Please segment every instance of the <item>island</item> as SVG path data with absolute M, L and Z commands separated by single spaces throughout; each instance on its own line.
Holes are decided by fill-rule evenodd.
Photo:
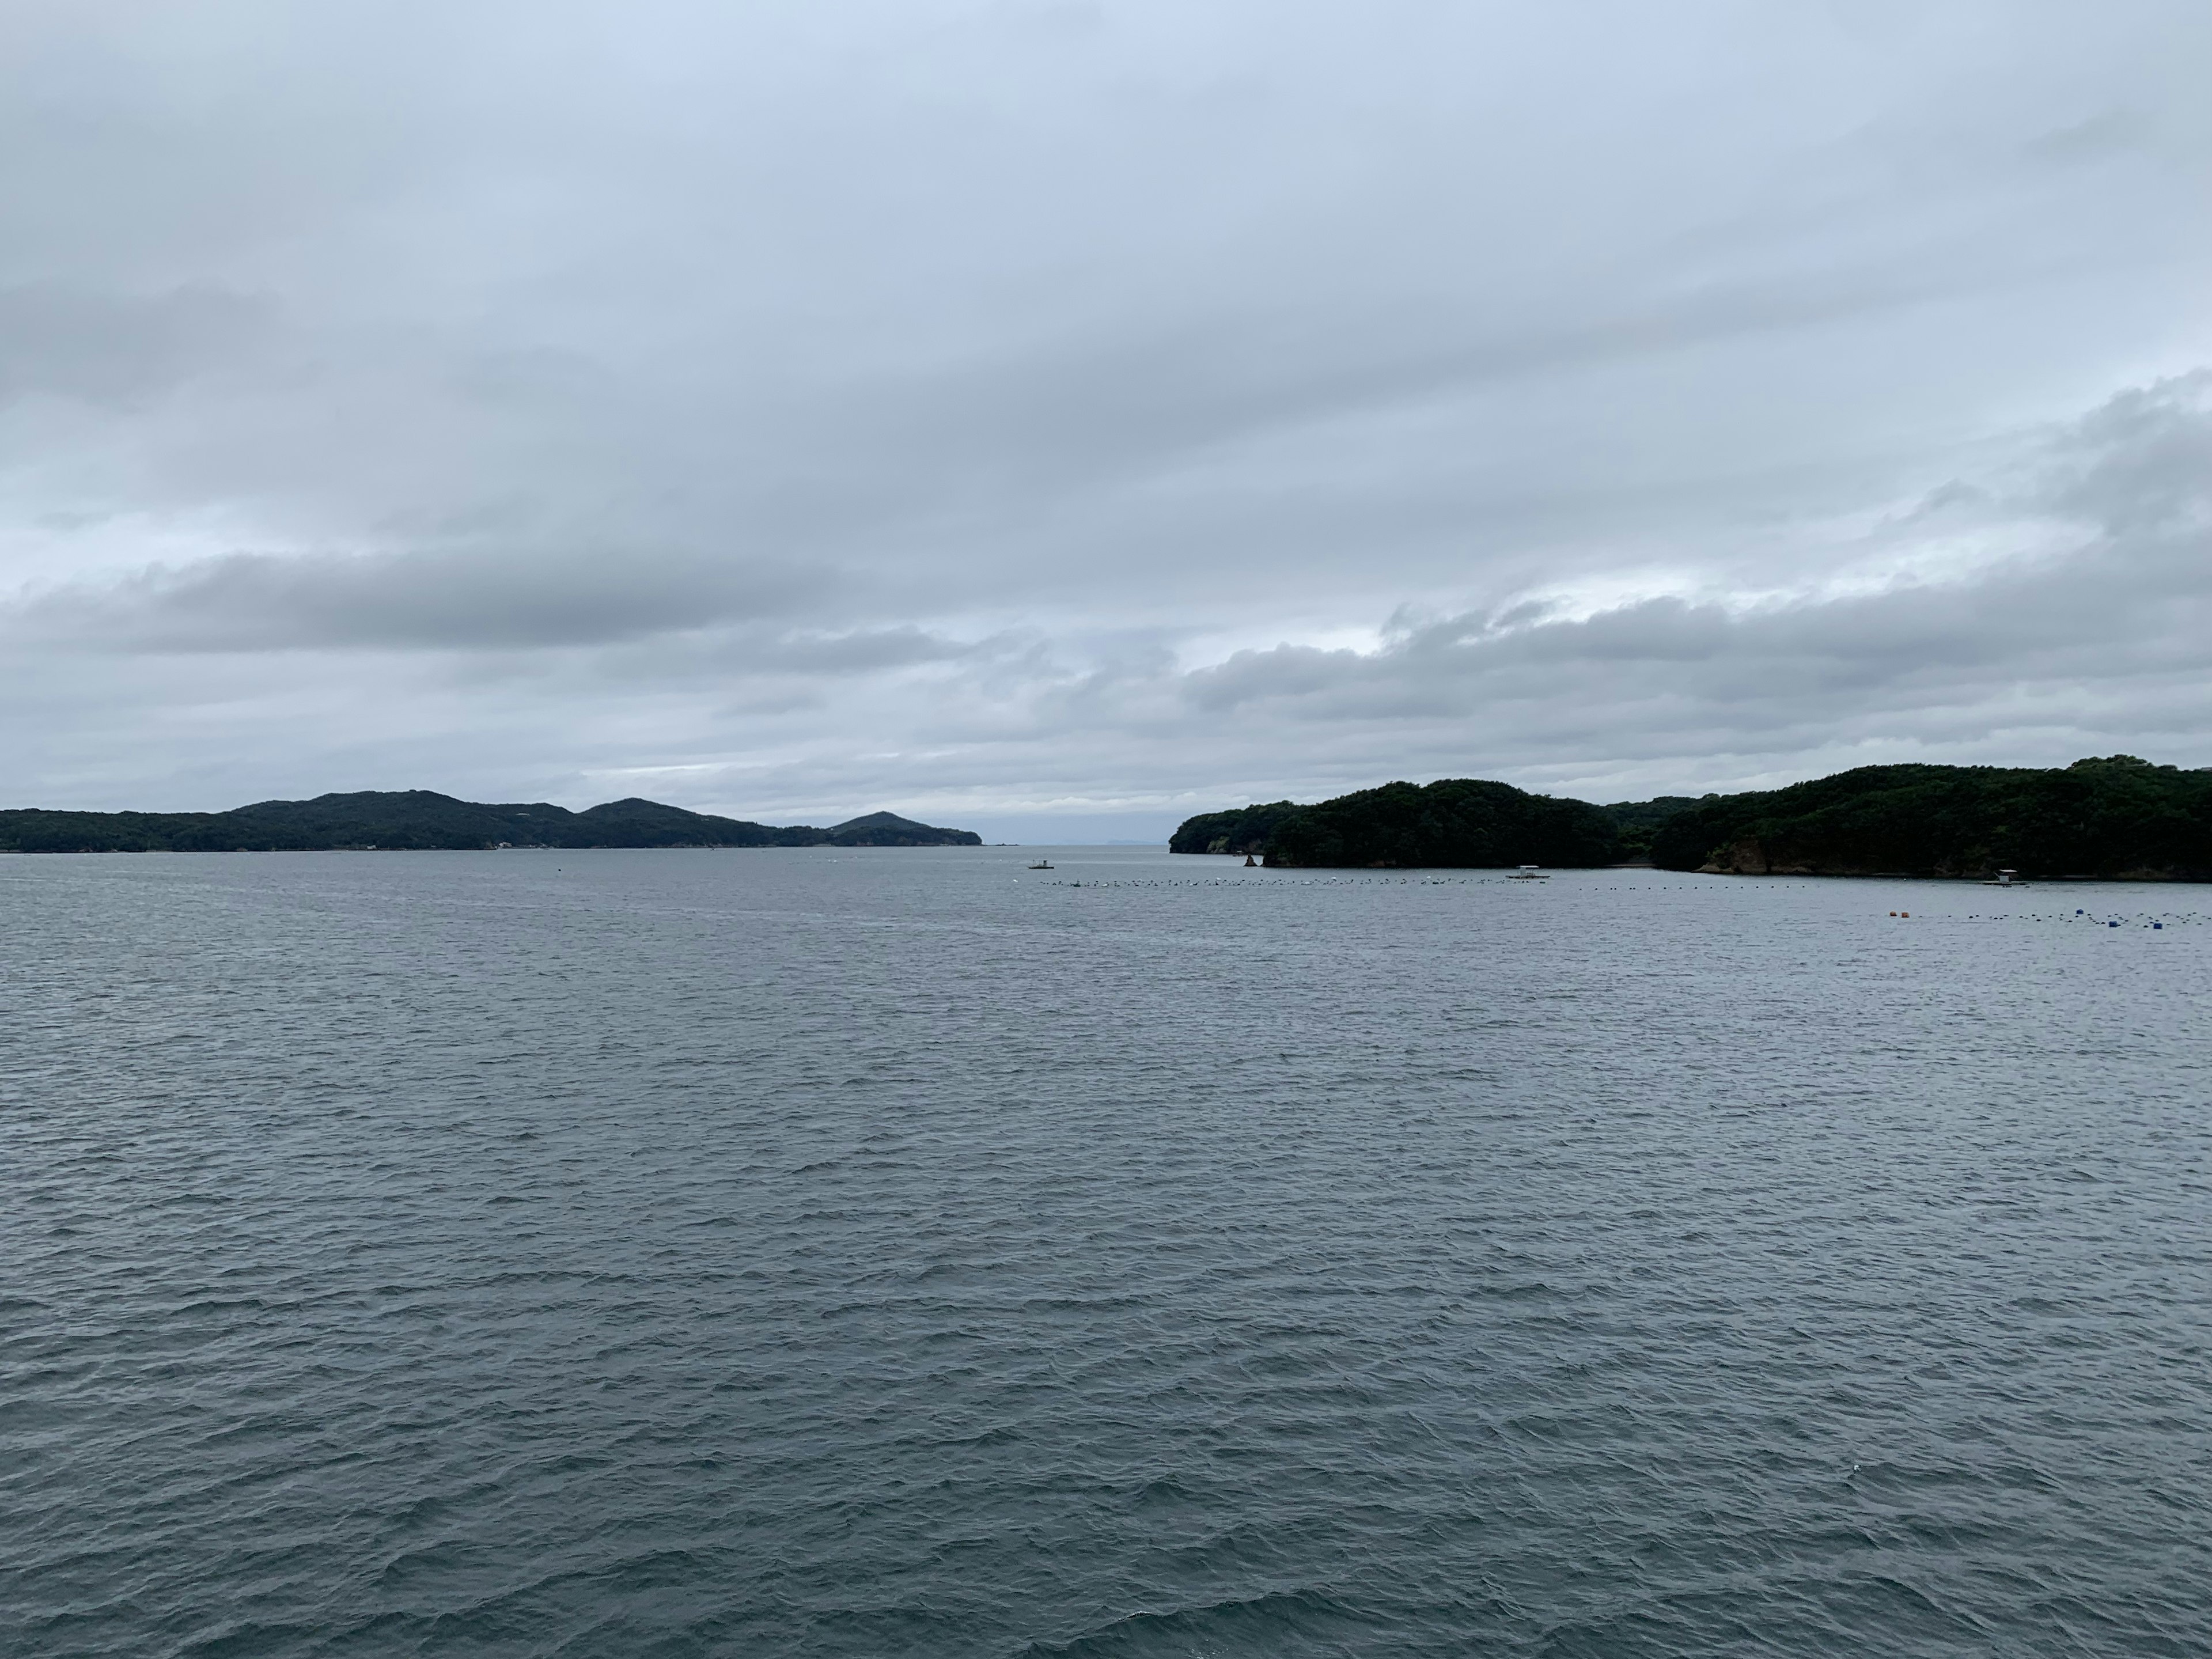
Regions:
M 1776 790 L 1600 805 L 1525 793 L 1498 781 L 1445 779 L 1423 787 L 1401 781 L 1303 806 L 1286 800 L 1192 817 L 1174 833 L 1171 853 L 1256 855 L 1273 866 L 1587 867 L 1638 860 L 1673 871 L 1755 875 L 1899 875 L 1988 880 L 2006 871 L 2025 879 L 2212 880 L 2212 769 L 2186 769 L 2118 754 L 2051 769 L 1909 764 L 1860 768 Z
M 1613 864 L 1622 857 L 1619 828 L 1607 809 L 1580 801 L 1532 794 L 1498 781 L 1448 778 L 1423 787 L 1400 781 L 1304 806 L 1284 801 L 1188 818 L 1170 838 L 1170 852 L 1257 854 L 1269 866 L 1372 867 L 1543 866 L 1583 866 Z
M 976 832 L 930 826 L 884 811 L 825 828 L 777 827 L 692 811 L 634 797 L 574 811 L 546 803 L 485 805 L 418 790 L 328 793 L 307 800 L 270 800 L 216 813 L 100 812 L 30 809 L 0 810 L 0 851 L 21 853 L 380 850 L 469 850 L 523 848 L 695 848 L 981 846 Z

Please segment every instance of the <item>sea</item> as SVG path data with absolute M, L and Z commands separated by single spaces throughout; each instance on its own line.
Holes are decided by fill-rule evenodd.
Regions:
M 10 856 L 0 880 L 0 1653 L 47 1656 L 2205 1656 L 2212 1638 L 2212 888 L 1720 878 L 1650 872 L 1290 872 L 1136 848 L 1003 848 Z

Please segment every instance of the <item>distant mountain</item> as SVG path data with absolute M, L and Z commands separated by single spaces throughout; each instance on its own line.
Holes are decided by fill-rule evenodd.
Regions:
M 1257 854 L 1271 865 L 1496 866 L 1525 862 L 1555 866 L 1600 865 L 1646 854 L 1659 868 L 1722 873 L 1985 877 L 2008 868 L 2025 877 L 2212 880 L 2212 769 L 2186 770 L 2117 755 L 2052 769 L 1911 765 L 1863 768 L 1773 791 L 1599 805 L 1529 794 L 1492 781 L 1443 780 L 1423 787 L 1400 782 L 1306 806 L 1283 801 L 1190 817 L 1173 836 L 1170 852 Z
M 981 845 L 975 832 L 932 827 L 884 811 L 824 830 L 808 826 L 777 827 L 700 813 L 634 797 L 575 812 L 549 804 L 482 805 L 428 791 L 334 793 L 303 801 L 268 800 L 221 813 L 103 813 L 24 809 L 0 811 L 0 852 L 316 850 L 350 848 L 465 850 L 500 847 L 614 848 Z
M 842 846 L 878 846 L 981 845 L 980 836 L 974 832 L 934 828 L 888 811 L 879 811 L 834 825 L 825 835 L 829 843 Z

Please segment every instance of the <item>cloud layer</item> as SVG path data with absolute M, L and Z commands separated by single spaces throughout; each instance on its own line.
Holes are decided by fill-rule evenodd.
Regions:
M 2061 760 L 2117 748 L 2212 764 L 2206 218 L 2212 123 L 2193 83 L 2212 30 L 2201 7 L 1718 3 L 1684 9 L 1090 4 L 973 0 L 803 9 L 209 5 L 193 10 L 78 3 L 12 8 L 0 27 L 0 730 L 18 803 L 199 808 L 332 787 L 422 786 L 576 804 L 635 792 L 750 817 L 817 819 L 884 805 L 1019 833 L 1146 830 L 1225 801 L 1467 772 L 1609 797 L 1784 780 L 1869 759 Z

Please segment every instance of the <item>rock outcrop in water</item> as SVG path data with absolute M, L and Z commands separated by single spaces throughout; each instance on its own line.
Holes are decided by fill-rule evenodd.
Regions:
M 824 830 L 810 826 L 776 827 L 692 811 L 633 797 L 575 812 L 549 804 L 482 805 L 428 791 L 337 793 L 300 801 L 269 800 L 222 813 L 103 813 L 26 809 L 0 811 L 0 852 L 328 850 L 359 848 L 399 850 L 479 849 L 501 847 L 605 848 L 900 847 L 981 844 L 975 832 L 930 826 L 887 812 L 873 813 Z
M 1603 865 L 1644 854 L 1662 869 L 1747 874 L 1903 875 L 1985 878 L 2007 867 L 2027 878 L 2212 880 L 2212 769 L 2187 770 L 2118 755 L 2051 769 L 1921 765 L 1867 767 L 1773 791 L 1600 805 L 1524 793 L 1502 783 L 1449 779 L 1423 787 L 1400 782 L 1306 806 L 1283 801 L 1189 818 L 1170 842 L 1173 853 L 1257 853 L 1271 865 L 1495 866 L 1524 863 L 1556 866 Z

